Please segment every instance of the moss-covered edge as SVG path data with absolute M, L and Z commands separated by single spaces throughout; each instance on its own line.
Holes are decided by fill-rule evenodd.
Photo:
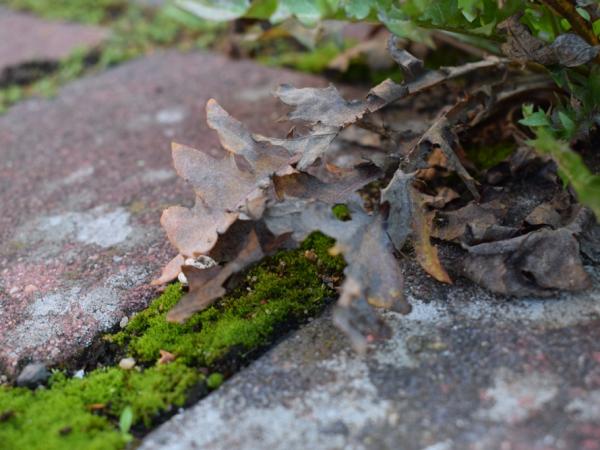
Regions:
M 315 232 L 297 250 L 280 252 L 266 259 L 246 272 L 238 287 L 212 307 L 195 315 L 183 325 L 166 322 L 166 313 L 181 297 L 183 290 L 179 284 L 170 285 L 147 309 L 134 316 L 124 330 L 103 338 L 118 346 L 119 357 L 133 357 L 137 363 L 133 369 L 125 370 L 117 366 L 97 368 L 81 378 L 73 378 L 55 370 L 47 387 L 34 390 L 0 385 L 0 449 L 89 450 L 114 450 L 124 448 L 135 438 L 131 435 L 140 436 L 168 417 L 179 408 L 215 389 L 238 368 L 289 330 L 320 313 L 334 293 L 334 286 L 339 282 L 344 265 L 343 258 L 330 256 L 328 251 L 334 241 Z M 159 358 L 166 352 L 175 359 L 162 365 Z

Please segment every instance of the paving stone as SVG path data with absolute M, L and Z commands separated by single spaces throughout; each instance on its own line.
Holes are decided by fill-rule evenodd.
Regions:
M 8 69 L 32 62 L 50 62 L 57 61 L 68 56 L 76 49 L 94 47 L 101 43 L 108 35 L 108 30 L 101 27 L 53 21 L 44 20 L 28 14 L 11 11 L 0 7 L 0 81 L 5 77 Z
M 227 109 L 258 132 L 284 135 L 288 125 L 275 122 L 284 112 L 270 92 L 281 82 L 305 86 L 323 86 L 324 80 L 287 71 L 264 68 L 249 62 L 234 62 L 215 55 L 169 52 L 132 62 L 97 76 L 76 81 L 64 89 L 55 100 L 31 100 L 17 105 L 0 118 L 0 200 L 2 211 L 0 218 L 0 370 L 14 377 L 23 364 L 32 361 L 49 364 L 63 363 L 79 353 L 99 333 L 118 325 L 122 318 L 144 307 L 157 292 L 147 285 L 174 253 L 159 225 L 160 212 L 169 204 L 193 204 L 193 191 L 175 177 L 170 154 L 170 142 L 175 139 L 184 144 L 205 148 L 218 145 L 217 136 L 205 125 L 204 105 L 213 96 Z
M 179 414 L 146 437 L 139 450 L 229 449 L 254 450 L 349 449 L 456 450 L 599 449 L 600 443 L 600 269 L 588 267 L 594 278 L 594 290 L 578 295 L 564 295 L 555 299 L 531 299 L 512 301 L 491 296 L 481 289 L 458 280 L 454 287 L 440 286 L 424 278 L 413 266 L 406 269 L 413 312 L 408 316 L 382 313 L 393 330 L 393 338 L 376 344 L 363 358 L 350 350 L 345 339 L 333 326 L 329 316 L 317 319 L 228 381 L 217 391 L 192 408 Z

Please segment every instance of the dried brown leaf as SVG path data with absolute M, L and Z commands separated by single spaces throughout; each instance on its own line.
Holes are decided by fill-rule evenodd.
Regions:
M 423 61 L 417 58 L 404 49 L 398 46 L 400 39 L 394 35 L 390 35 L 387 46 L 390 54 L 394 60 L 400 67 L 403 73 L 405 81 L 413 81 L 423 75 L 425 69 Z
M 320 124 L 314 125 L 309 134 L 301 136 L 296 136 L 285 139 L 266 137 L 258 134 L 254 135 L 254 139 L 258 142 L 267 142 L 273 145 L 282 147 L 288 150 L 290 154 L 297 156 L 298 160 L 296 167 L 300 170 L 304 170 L 311 165 L 325 153 L 339 132 L 339 127 L 324 126 Z
M 423 201 L 425 205 L 438 209 L 443 208 L 448 204 L 457 199 L 461 196 L 454 190 L 450 188 L 446 187 L 440 187 L 435 195 L 430 195 L 422 194 Z
M 410 193 L 413 205 L 412 229 L 413 235 L 413 243 L 417 260 L 422 268 L 430 275 L 440 282 L 452 284 L 452 281 L 442 264 L 439 258 L 437 248 L 431 244 L 432 214 L 425 214 L 423 202 L 421 195 L 414 187 L 410 187 Z
M 436 212 L 434 222 L 434 228 L 431 235 L 435 238 L 458 243 L 465 242 L 470 227 L 479 230 L 485 229 L 500 224 L 500 219 L 506 212 L 506 207 L 499 202 L 495 201 L 482 204 L 472 202 L 465 206 L 456 210 L 450 211 L 440 211 Z
M 280 200 L 291 197 L 309 200 L 316 200 L 331 204 L 343 203 L 353 196 L 355 192 L 367 184 L 377 179 L 381 176 L 381 172 L 376 168 L 369 166 L 356 169 L 351 173 L 336 177 L 330 175 L 329 183 L 324 183 L 314 176 L 300 172 L 282 176 L 274 176 L 273 181 L 276 195 Z
M 555 294 L 557 290 L 578 291 L 590 287 L 591 282 L 582 264 L 579 253 L 579 245 L 572 232 L 564 228 L 557 230 L 543 229 L 510 239 L 468 247 L 469 254 L 464 263 L 464 274 L 473 281 L 496 293 L 514 296 L 547 296 Z
M 346 280 L 342 287 L 342 291 L 336 315 L 338 323 L 349 335 L 355 348 L 363 351 L 369 336 L 376 337 L 385 334 L 376 315 L 366 304 L 391 309 L 408 314 L 410 306 L 403 297 L 403 277 L 393 252 L 393 246 L 383 226 L 381 215 L 369 216 L 359 207 L 351 207 L 351 220 L 342 222 L 334 218 L 330 205 L 320 202 L 308 202 L 304 200 L 284 201 L 267 209 L 264 219 L 267 225 L 274 234 L 292 234 L 297 241 L 301 241 L 312 231 L 319 230 L 337 240 L 332 252 L 343 254 L 348 265 L 345 270 Z M 349 312 L 355 309 L 361 310 L 359 315 Z
M 177 278 L 186 259 L 180 254 L 179 254 L 171 260 L 163 269 L 160 277 L 156 279 L 151 282 L 152 285 L 160 285 L 165 284 Z
M 296 88 L 290 85 L 284 84 L 279 86 L 275 93 L 283 103 L 296 107 L 288 114 L 288 118 L 293 121 L 299 120 L 314 124 L 318 123 L 330 127 L 343 127 L 353 123 L 365 113 L 364 103 L 361 101 L 349 101 L 344 99 L 336 88 L 332 85 L 326 88 Z
M 407 164 L 410 171 L 427 168 L 429 167 L 428 161 L 430 156 L 434 149 L 439 148 L 445 157 L 448 169 L 457 173 L 475 199 L 479 199 L 479 193 L 477 187 L 476 182 L 463 166 L 452 148 L 452 144 L 457 140 L 455 134 L 451 129 L 451 125 L 446 116 L 449 110 L 445 109 L 438 117 L 430 127 L 417 142 L 409 154 L 407 160 Z
M 437 70 L 427 71 L 421 76 L 412 81 L 406 83 L 398 84 L 388 79 L 371 89 L 367 98 L 367 107 L 369 111 L 373 112 L 403 98 L 421 93 L 449 80 L 470 74 L 470 73 L 493 69 L 504 70 L 504 66 L 508 61 L 507 59 L 490 56 L 480 61 L 469 63 L 459 66 L 447 67 L 443 67 Z
M 244 247 L 236 258 L 224 266 L 215 266 L 205 269 L 199 269 L 192 266 L 183 266 L 183 271 L 189 283 L 189 291 L 167 315 L 167 320 L 171 322 L 183 322 L 194 313 L 205 309 L 225 294 L 224 284 L 231 276 L 253 263 L 261 259 L 264 255 L 256 233 L 252 231 L 247 237 Z
M 181 177 L 192 184 L 196 193 L 196 202 L 192 209 L 178 206 L 166 209 L 161 218 L 161 222 L 172 244 L 187 258 L 209 253 L 216 243 L 219 234 L 223 233 L 239 218 L 258 218 L 262 214 L 271 184 L 270 177 L 274 174 L 284 174 L 293 171 L 288 163 L 290 155 L 282 148 L 266 143 L 257 143 L 241 124 L 226 113 L 213 99 L 207 103 L 207 113 L 209 125 L 218 132 L 221 142 L 226 150 L 209 152 L 196 150 L 179 144 L 173 144 L 173 157 L 175 168 Z
M 532 35 L 525 25 L 520 22 L 520 16 L 513 16 L 498 25 L 498 29 L 506 31 L 507 41 L 502 47 L 503 53 L 510 58 L 522 61 L 532 61 L 544 65 L 561 65 L 567 67 L 575 67 L 586 63 L 592 60 L 598 55 L 600 48 L 589 44 L 583 38 L 576 34 L 570 33 L 561 34 L 550 44 Z
M 452 282 L 449 276 L 439 260 L 437 249 L 431 243 L 432 215 L 425 212 L 424 200 L 421 193 L 416 190 L 413 185 L 415 174 L 406 174 L 399 168 L 387 187 L 382 190 L 382 203 L 389 204 L 389 212 L 387 222 L 387 232 L 396 249 L 400 252 L 406 239 L 411 236 L 419 264 L 428 273 L 439 281 L 446 283 Z

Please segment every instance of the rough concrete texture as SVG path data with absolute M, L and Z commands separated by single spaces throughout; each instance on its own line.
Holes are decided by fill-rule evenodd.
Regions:
M 393 327 L 393 337 L 372 347 L 364 358 L 350 350 L 344 336 L 333 327 L 330 317 L 323 317 L 311 323 L 230 380 L 219 390 L 188 411 L 182 412 L 147 437 L 139 450 L 233 449 L 256 450 L 344 449 L 461 450 L 600 449 L 600 270 L 595 269 L 593 291 L 578 295 L 565 295 L 553 300 L 532 299 L 513 301 L 497 298 L 459 279 L 454 287 L 441 286 L 425 278 L 413 267 L 407 267 L 407 279 L 413 311 L 407 316 L 383 312 L 384 319 Z
M 101 43 L 108 35 L 108 30 L 101 27 L 43 20 L 31 15 L 11 11 L 5 8 L 0 8 L 0 80 L 4 72 L 9 68 L 32 62 L 48 62 L 57 61 L 68 56 L 76 49 L 94 47 Z
M 172 167 L 170 151 L 171 140 L 198 147 L 218 146 L 217 136 L 205 125 L 204 105 L 210 97 L 216 98 L 223 106 L 258 132 L 281 135 L 287 131 L 287 125 L 275 122 L 284 112 L 270 92 L 281 82 L 307 86 L 323 85 L 323 80 L 286 71 L 269 69 L 246 62 L 233 62 L 219 56 L 170 52 L 130 63 L 100 75 L 72 83 L 54 100 L 31 100 L 13 107 L 0 121 L 0 203 L 2 210 L 0 217 L 0 370 L 12 376 L 27 362 L 38 361 L 55 364 L 67 361 L 90 343 L 97 334 L 114 326 L 126 315 L 145 306 L 157 292 L 147 285 L 174 253 L 159 225 L 160 212 L 170 204 L 193 204 L 193 191 L 176 177 Z

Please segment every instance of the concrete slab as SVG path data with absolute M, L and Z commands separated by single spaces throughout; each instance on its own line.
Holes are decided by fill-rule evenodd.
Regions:
M 333 327 L 330 317 L 322 317 L 299 331 L 194 407 L 177 415 L 146 438 L 139 450 L 237 449 L 248 450 L 354 449 L 451 450 L 599 449 L 600 442 L 600 270 L 587 267 L 594 279 L 594 289 L 584 294 L 563 296 L 557 299 L 508 301 L 490 295 L 478 288 L 459 280 L 454 287 L 441 286 L 423 277 L 412 264 L 406 270 L 413 312 L 407 316 L 382 313 L 395 332 L 390 340 L 376 344 L 364 358 L 350 351 L 344 336 Z
M 54 21 L 43 20 L 32 15 L 12 11 L 0 7 L 0 82 L 6 77 L 6 72 L 11 68 L 34 62 L 40 62 L 45 63 L 58 61 L 68 56 L 76 49 L 95 47 L 108 37 L 109 31 L 101 27 Z
M 249 62 L 233 62 L 220 56 L 169 52 L 132 62 L 98 76 L 77 81 L 65 88 L 55 100 L 32 100 L 17 105 L 0 118 L 0 279 L 0 371 L 14 376 L 19 367 L 32 360 L 57 364 L 67 361 L 88 345 L 97 334 L 118 324 L 122 317 L 142 308 L 157 293 L 147 284 L 174 254 L 159 226 L 160 213 L 167 204 L 193 204 L 193 191 L 175 178 L 170 155 L 170 140 L 197 147 L 218 146 L 218 138 L 205 124 L 205 102 L 213 96 L 229 111 L 258 132 L 285 134 L 287 125 L 274 122 L 284 113 L 270 91 L 282 82 L 306 86 L 323 86 L 323 80 L 283 70 L 266 69 Z

